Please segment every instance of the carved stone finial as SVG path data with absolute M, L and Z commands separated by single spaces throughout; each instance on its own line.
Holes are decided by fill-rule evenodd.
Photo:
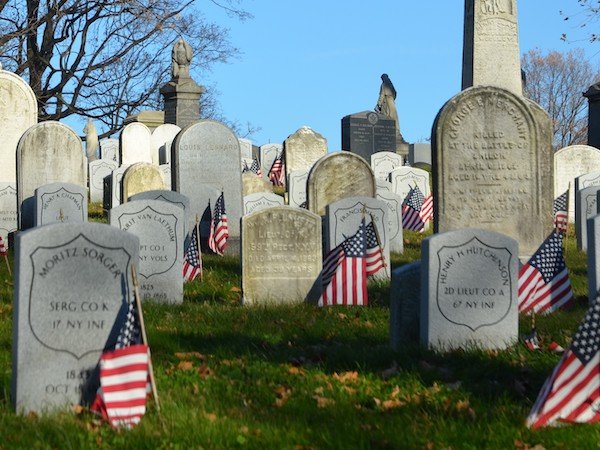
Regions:
M 88 163 L 96 159 L 96 153 L 98 149 L 99 145 L 99 140 L 96 128 L 92 119 L 88 118 L 87 123 L 82 131 L 86 134 L 86 152 L 88 159 Z
M 189 78 L 190 76 L 189 68 L 193 56 L 193 52 L 191 46 L 181 38 L 174 44 L 172 51 L 172 78 Z

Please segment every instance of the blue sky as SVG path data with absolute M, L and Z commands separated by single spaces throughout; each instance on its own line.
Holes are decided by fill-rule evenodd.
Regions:
M 211 9 L 208 16 L 231 28 L 231 42 L 243 52 L 239 59 L 217 66 L 210 73 L 197 73 L 193 75 L 200 84 L 215 85 L 220 93 L 219 102 L 224 116 L 242 123 L 249 122 L 262 129 L 249 138 L 257 145 L 272 142 L 279 143 L 303 125 L 307 125 L 327 137 L 330 151 L 341 150 L 341 117 L 352 113 L 373 109 L 377 101 L 381 73 L 388 73 L 398 93 L 397 102 L 401 131 L 408 142 L 420 142 L 430 137 L 432 121 L 444 102 L 460 91 L 464 0 L 431 0 L 427 1 L 385 0 L 370 2 L 363 0 L 244 0 L 243 5 L 255 18 L 242 23 Z M 580 12 L 576 0 L 520 0 L 518 4 L 521 54 L 532 48 L 565 51 L 582 46 L 595 67 L 600 67 L 600 43 L 588 44 L 576 25 L 578 18 L 565 22 L 559 13 L 561 8 L 570 13 Z M 561 33 L 568 33 L 576 41 L 567 43 L 561 41 Z

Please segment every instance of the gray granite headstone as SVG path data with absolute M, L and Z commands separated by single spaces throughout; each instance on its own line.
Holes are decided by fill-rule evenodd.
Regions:
M 276 194 L 267 192 L 262 193 L 256 193 L 248 195 L 243 198 L 244 208 L 244 214 L 247 215 L 260 210 L 277 206 L 284 206 L 284 198 Z
M 403 166 L 403 160 L 402 156 L 394 152 L 385 151 L 387 152 L 380 151 L 371 155 L 370 158 L 371 167 L 377 180 L 388 180 L 390 174 L 395 168 Z
M 600 295 L 600 215 L 594 215 L 587 220 L 587 268 L 588 290 L 588 299 L 590 304 L 598 299 Z
M 575 191 L 578 191 L 582 189 L 594 186 L 600 186 L 600 171 L 596 171 L 581 175 L 575 178 Z
M 146 200 L 158 200 L 173 204 L 183 209 L 184 213 L 184 236 L 187 236 L 187 226 L 190 221 L 189 218 L 190 202 L 189 198 L 177 192 L 168 190 L 152 190 L 139 193 L 129 197 L 129 201 Z
M 183 279 L 182 275 L 184 240 L 184 210 L 179 206 L 164 201 L 143 199 L 131 201 L 112 209 L 109 213 L 109 221 L 111 225 L 133 234 L 139 238 L 140 242 L 139 256 L 140 292 L 143 300 L 150 299 L 164 303 L 183 303 Z
M 597 195 L 600 190 L 600 186 L 592 186 L 576 192 L 575 201 L 575 228 L 578 250 L 587 251 L 588 238 L 587 233 L 587 220 L 597 214 Z
M 397 144 L 396 124 L 394 119 L 373 111 L 365 111 L 358 113 L 343 117 L 341 122 L 342 130 L 342 149 L 356 154 L 369 161 L 372 154 L 384 151 L 391 152 L 395 152 Z
M 171 162 L 172 172 L 172 189 L 189 197 L 191 202 L 190 221 L 198 214 L 202 216 L 212 198 L 211 208 L 214 208 L 213 191 L 224 192 L 224 197 L 229 229 L 229 235 L 227 253 L 234 254 L 239 253 L 240 223 L 243 209 L 242 200 L 242 186 L 240 160 L 240 149 L 238 139 L 228 127 L 218 122 L 210 120 L 203 120 L 185 128 L 178 135 L 173 145 Z M 188 230 L 192 227 L 194 223 L 188 223 Z
M 348 197 L 328 205 L 326 209 L 324 232 L 324 246 L 326 254 L 332 249 L 357 232 L 357 231 L 364 216 L 366 225 L 373 219 L 383 250 L 383 254 L 386 266 L 373 276 L 378 279 L 390 279 L 390 245 L 389 243 L 390 231 L 388 227 L 389 221 L 388 217 L 389 213 L 387 204 L 380 200 L 374 198 L 364 197 Z M 363 210 L 365 211 L 365 215 L 363 216 Z
M 18 226 L 17 219 L 17 211 L 16 207 L 17 203 L 17 198 L 16 183 L 8 183 L 0 182 L 0 235 L 4 240 L 5 244 L 8 243 L 7 236 L 8 238 L 9 233 L 16 231 Z
M 409 155 L 408 162 L 413 165 L 420 163 L 427 164 L 431 166 L 432 162 L 431 149 L 431 143 L 415 143 L 409 145 Z
M 140 122 L 133 122 L 125 126 L 121 132 L 120 137 L 120 151 L 119 155 L 121 165 L 130 165 L 141 162 L 152 163 L 151 144 L 151 131 L 146 125 Z
M 289 205 L 297 207 L 306 206 L 307 199 L 306 194 L 306 186 L 309 170 L 296 170 L 289 173 L 287 186 L 288 192 L 288 199 Z
M 397 350 L 401 349 L 403 344 L 409 343 L 413 344 L 419 342 L 420 307 L 421 295 L 421 262 L 418 261 L 402 266 L 393 270 L 390 293 L 390 344 L 393 350 Z
M 463 229 L 430 236 L 422 242 L 422 278 L 421 283 L 420 338 L 422 345 L 441 351 L 460 348 L 504 349 L 518 341 L 518 297 L 517 292 L 519 261 L 517 241 L 499 233 L 475 229 Z
M 119 140 L 110 138 L 108 139 L 104 139 L 100 140 L 100 158 L 103 159 L 112 160 L 120 164 L 119 155 Z
M 19 210 L 18 209 L 20 229 L 26 229 L 34 225 L 35 205 L 34 193 L 37 188 L 49 183 L 60 182 L 80 185 L 85 188 L 87 184 L 87 159 L 84 155 L 81 139 L 72 129 L 61 123 L 53 121 L 46 121 L 33 126 L 24 133 L 17 147 L 17 191 Z
M 378 192 L 376 198 L 382 201 L 387 205 L 389 210 L 388 219 L 389 240 L 390 252 L 403 253 L 404 249 L 402 219 L 402 206 L 403 200 L 398 196 L 390 192 L 381 191 L 383 192 Z
M 101 202 L 103 199 L 103 182 L 105 177 L 112 173 L 112 171 L 118 168 L 118 165 L 116 161 L 109 159 L 99 159 L 89 163 L 88 167 L 89 181 L 89 194 L 91 202 Z
M 404 200 L 415 185 L 419 187 L 424 196 L 428 196 L 430 194 L 429 173 L 424 170 L 408 166 L 403 166 L 395 169 L 390 173 L 390 180 L 392 184 L 392 192 L 399 196 Z
M 108 209 L 114 208 L 122 203 L 122 183 L 124 175 L 126 171 L 130 166 L 128 165 L 122 165 L 113 171 L 110 177 L 111 192 L 110 201 L 110 206 Z
M 98 363 L 103 349 L 113 347 L 126 316 L 128 302 L 134 300 L 130 266 L 138 261 L 139 241 L 137 237 L 105 224 L 94 223 L 72 224 L 62 223 L 37 228 L 17 234 L 15 249 L 15 278 L 13 322 L 12 398 L 16 411 L 23 413 L 33 412 L 40 413 L 92 401 L 98 387 Z
M 259 152 L 260 156 L 261 171 L 264 178 L 268 180 L 268 174 L 273 165 L 276 158 L 282 153 L 283 149 L 283 144 L 278 144 L 270 143 L 268 144 L 263 144 L 260 148 Z
M 285 303 L 316 302 L 321 294 L 321 284 L 320 273 L 322 268 L 321 237 L 321 217 L 304 209 L 285 206 L 279 206 L 255 212 L 242 218 L 242 291 L 245 305 L 258 305 L 268 303 Z
M 244 138 L 239 138 L 238 141 L 240 145 L 240 151 L 241 157 L 251 159 L 253 158 L 253 154 L 252 149 L 253 146 L 252 141 L 249 140 Z
M 39 226 L 46 225 L 58 222 L 87 222 L 88 218 L 88 213 L 87 190 L 83 187 L 77 185 L 65 183 L 52 183 L 39 187 L 35 192 L 36 213 L 35 216 L 35 226 Z

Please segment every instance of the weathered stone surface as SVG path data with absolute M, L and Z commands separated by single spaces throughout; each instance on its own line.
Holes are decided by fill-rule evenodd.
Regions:
M 393 193 L 393 190 L 391 182 L 383 180 L 380 180 L 376 179 L 376 187 L 377 193 L 382 192 L 386 192 Z
M 159 169 L 162 171 L 165 188 L 165 189 L 170 190 L 172 189 L 172 174 L 171 167 L 170 163 L 166 164 L 163 164 L 159 165 Z
M 40 187 L 35 190 L 35 201 L 36 205 L 35 214 L 35 226 L 39 226 L 46 225 L 58 222 L 87 222 L 88 216 L 87 188 L 78 185 L 66 183 L 52 183 Z
M 242 189 L 239 142 L 233 132 L 223 124 L 209 120 L 203 120 L 184 129 L 177 137 L 173 144 L 171 164 L 172 170 L 172 189 L 189 197 L 191 202 L 190 221 L 198 214 L 205 220 L 204 214 L 210 199 L 212 208 L 217 197 L 212 198 L 214 191 L 223 191 L 229 228 L 228 253 L 234 254 L 239 252 L 240 220 L 243 211 L 242 200 Z M 189 223 L 188 230 L 194 223 Z
M 244 214 L 247 215 L 260 210 L 277 206 L 284 206 L 284 198 L 276 194 L 267 192 L 261 192 L 248 195 L 243 197 L 244 209 Z
M 103 199 L 103 182 L 105 177 L 111 174 L 114 170 L 118 168 L 118 165 L 116 161 L 109 159 L 99 159 L 89 163 L 88 167 L 89 183 L 89 196 L 91 202 L 101 202 Z
M 421 163 L 431 166 L 432 162 L 431 143 L 415 143 L 409 145 L 409 158 L 408 160 L 411 166 Z
M 287 182 L 288 196 L 288 202 L 290 206 L 299 207 L 305 207 L 307 200 L 306 186 L 309 172 L 308 170 L 297 170 L 289 173 Z
M 575 227 L 578 249 L 585 251 L 587 250 L 588 237 L 586 221 L 597 214 L 597 193 L 600 192 L 600 186 L 593 186 L 577 191 L 575 202 Z
M 404 200 L 408 195 L 411 189 L 417 185 L 425 197 L 430 194 L 430 177 L 428 172 L 424 170 L 407 166 L 403 166 L 395 169 L 390 173 L 390 179 L 392 186 L 392 192 L 394 193 Z
M 587 220 L 586 228 L 588 240 L 587 244 L 587 266 L 588 288 L 588 298 L 590 304 L 598 299 L 600 292 L 600 215 L 594 215 Z
M 283 151 L 283 144 L 278 144 L 271 143 L 267 144 L 260 145 L 259 153 L 260 157 L 261 171 L 263 175 L 263 178 L 268 179 L 268 174 L 275 160 Z
M 163 124 L 154 129 L 151 134 L 151 162 L 156 165 L 162 164 L 166 164 L 170 162 L 171 148 L 172 143 L 176 136 L 181 130 L 180 126 L 168 123 L 167 124 Z
M 371 167 L 377 180 L 388 180 L 391 172 L 398 167 L 403 167 L 403 160 L 402 156 L 396 153 L 388 152 L 378 152 L 371 155 L 370 156 Z
M 466 0 L 465 5 L 462 90 L 475 86 L 496 86 L 507 90 L 517 95 L 522 95 L 522 88 L 516 0 Z
M 151 146 L 151 132 L 147 126 L 138 122 L 134 122 L 125 126 L 121 132 L 120 137 L 120 152 L 119 156 L 121 165 L 131 165 L 140 162 L 152 163 Z
M 0 167 L 0 182 L 16 183 L 16 151 L 19 140 L 26 130 L 37 123 L 37 101 L 34 93 L 28 84 L 18 75 L 0 69 L 0 128 L 1 132 L 0 147 L 0 159 L 2 163 Z M 17 205 L 15 201 L 14 209 L 16 214 Z
M 374 175 L 368 163 L 361 157 L 349 152 L 335 152 L 322 157 L 315 163 L 309 173 L 307 181 L 307 193 L 308 209 L 322 216 L 325 215 L 326 206 L 341 199 L 349 197 L 376 197 L 376 187 Z
M 108 191 L 106 188 L 106 183 L 104 191 L 105 204 L 107 199 L 110 201 L 105 205 L 105 209 L 108 210 L 121 204 L 123 196 L 122 183 L 125 171 L 131 166 L 122 165 L 113 171 L 110 177 L 110 188 Z
M 482 228 L 506 234 L 518 240 L 522 258 L 532 255 L 552 229 L 552 149 L 542 112 L 537 110 L 532 103 L 502 89 L 490 87 L 480 87 L 466 90 L 451 99 L 441 110 L 433 127 L 434 173 L 434 225 L 437 232 L 463 228 L 467 224 L 476 224 Z
M 31 411 L 41 413 L 93 400 L 98 386 L 98 361 L 103 350 L 114 346 L 120 328 L 126 317 L 128 301 L 133 301 L 133 286 L 131 280 L 131 266 L 139 260 L 139 239 L 133 235 L 104 224 L 92 223 L 77 224 L 65 223 L 36 228 L 16 235 L 15 258 L 16 274 L 14 296 L 13 325 L 12 400 L 17 411 L 25 414 Z
M 518 336 L 518 300 L 517 289 L 519 260 L 518 255 L 518 243 L 513 239 L 498 233 L 476 229 L 463 229 L 430 236 L 422 242 L 422 266 L 420 326 L 421 344 L 437 350 L 477 347 L 487 349 L 504 349 L 515 343 Z
M 180 206 L 160 200 L 139 199 L 124 204 L 112 209 L 109 213 L 109 222 L 113 226 L 133 234 L 139 238 L 140 245 L 139 256 L 140 292 L 142 299 L 147 300 L 151 299 L 162 303 L 183 303 L 183 279 L 182 275 L 184 240 L 184 211 Z
M 554 153 L 554 196 L 555 198 L 564 193 L 571 186 L 569 194 L 569 221 L 573 222 L 575 218 L 575 192 L 577 188 L 575 185 L 575 179 L 580 176 L 587 174 L 591 172 L 600 171 L 600 150 L 591 146 L 583 145 L 573 145 L 561 149 Z M 591 186 L 583 186 L 579 188 L 590 187 Z
M 300 170 L 310 170 L 312 166 L 318 159 L 327 154 L 327 140 L 320 134 L 305 125 L 286 139 L 283 145 L 285 155 L 286 169 L 286 177 L 291 171 Z
M 332 249 L 341 243 L 348 237 L 354 235 L 357 231 L 364 216 L 367 225 L 373 221 L 377 230 L 382 247 L 386 267 L 373 276 L 379 279 L 390 279 L 390 246 L 389 242 L 390 232 L 388 228 L 389 218 L 389 212 L 387 204 L 380 200 L 374 198 L 364 197 L 348 197 L 330 204 L 326 208 L 326 216 L 324 222 L 324 227 L 325 239 L 324 246 L 326 254 Z
M 273 192 L 273 187 L 272 183 L 259 176 L 252 172 L 246 172 L 242 174 L 242 190 L 244 197 L 252 194 L 259 193 Z
M 129 198 L 130 201 L 145 200 L 158 200 L 173 204 L 183 209 L 184 213 L 184 236 L 187 236 L 187 225 L 190 221 L 189 219 L 190 201 L 188 197 L 177 192 L 168 190 L 153 190 L 141 192 L 133 195 Z
M 383 201 L 389 207 L 388 216 L 388 222 L 389 238 L 390 252 L 403 253 L 404 248 L 403 245 L 402 209 L 403 199 L 397 195 L 390 192 L 382 191 L 378 191 L 376 197 L 379 200 Z
M 321 237 L 321 217 L 303 209 L 283 206 L 262 210 L 242 218 L 242 285 L 244 305 L 258 305 L 268 303 L 283 303 L 316 302 L 321 294 L 321 284 L 320 273 L 322 268 Z
M 358 113 L 346 116 L 341 120 L 342 130 L 342 149 L 356 154 L 369 161 L 372 154 L 379 152 L 392 152 L 395 154 L 397 147 L 397 133 L 396 120 L 378 112 L 370 111 L 365 111 Z
M 20 229 L 27 229 L 34 225 L 35 203 L 34 197 L 35 189 L 46 184 L 57 182 L 71 183 L 85 187 L 87 183 L 87 160 L 83 152 L 82 142 L 76 133 L 66 125 L 52 121 L 46 121 L 33 126 L 24 133 L 17 147 L 17 186 L 19 225 Z
M 122 203 L 126 203 L 131 196 L 141 192 L 153 190 L 161 190 L 165 189 L 164 175 L 161 169 L 155 165 L 147 163 L 137 163 L 130 166 L 124 173 L 122 183 Z
M 390 293 L 390 346 L 396 351 L 402 348 L 403 344 L 419 343 L 420 304 L 421 296 L 421 262 L 417 261 L 402 266 L 393 270 Z
M 575 178 L 575 191 L 594 186 L 600 186 L 600 171 L 596 171 L 588 173 L 579 176 Z
M 16 183 L 12 183 L 0 182 L 0 235 L 4 240 L 6 245 L 8 242 L 8 234 L 17 230 L 18 225 L 17 218 L 17 211 L 16 207 L 17 203 L 17 198 Z
M 252 149 L 253 145 L 251 140 L 243 138 L 239 138 L 238 141 L 240 145 L 240 149 L 241 157 L 246 158 L 252 159 L 253 158 L 253 154 Z
M 100 145 L 100 158 L 102 159 L 115 161 L 118 165 L 120 163 L 119 154 L 119 139 L 103 139 L 99 141 Z

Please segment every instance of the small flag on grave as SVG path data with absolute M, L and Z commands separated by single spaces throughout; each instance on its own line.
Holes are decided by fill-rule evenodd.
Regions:
M 198 218 L 192 232 L 184 255 L 183 276 L 186 282 L 192 282 L 198 275 L 202 279 L 203 268 L 202 263 L 202 257 L 199 243 L 198 222 Z
M 244 162 L 244 167 L 243 172 L 251 172 L 256 174 L 257 176 L 262 177 L 262 173 L 259 162 L 256 158 L 252 158 L 254 159 L 249 167 L 245 161 Z
M 425 230 L 425 224 L 433 217 L 433 198 L 430 194 L 426 199 L 418 186 L 414 186 L 410 191 L 403 203 L 402 210 L 402 224 L 404 229 L 421 232 Z
M 386 266 L 383 252 L 378 233 L 373 221 L 373 217 L 371 215 L 371 222 L 366 227 L 366 268 L 367 276 L 375 275 L 380 270 Z
M 7 247 L 2 236 L 0 236 L 0 256 L 6 256 L 7 254 Z
M 573 294 L 567 268 L 565 264 L 562 245 L 563 235 L 553 231 L 527 263 L 520 268 L 518 283 L 518 308 L 520 313 L 535 313 L 548 314 L 565 305 L 573 299 Z
M 567 230 L 568 218 L 568 202 L 569 188 L 568 190 L 555 199 L 553 205 L 553 209 L 554 225 L 557 232 L 560 233 L 565 234 Z
M 227 240 L 229 236 L 227 216 L 226 214 L 224 198 L 224 194 L 222 191 L 215 204 L 214 210 L 212 213 L 208 243 L 209 248 L 216 254 L 222 255 L 227 245 Z
M 280 153 L 276 158 L 270 170 L 268 175 L 271 182 L 276 186 L 286 186 L 285 179 L 285 165 L 283 153 Z
M 600 300 L 596 299 L 589 309 L 573 339 L 570 347 L 563 355 L 560 361 L 544 384 L 527 420 L 527 425 L 531 428 L 537 428 L 556 425 L 562 422 L 573 423 L 587 423 L 600 422 Z

